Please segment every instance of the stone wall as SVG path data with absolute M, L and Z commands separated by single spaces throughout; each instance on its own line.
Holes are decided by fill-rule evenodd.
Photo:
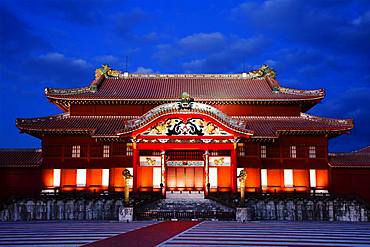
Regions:
M 246 201 L 246 210 L 236 209 L 236 217 L 238 221 L 259 220 L 276 220 L 299 221 L 305 220 L 328 221 L 349 221 L 353 222 L 358 221 L 369 221 L 370 211 L 365 205 L 355 200 L 333 200 L 324 198 L 320 200 L 316 199 L 271 199 L 265 198 L 267 199 L 250 199 Z
M 123 208 L 123 201 L 118 199 L 99 199 L 95 200 L 75 199 L 61 200 L 50 199 L 46 200 L 20 200 L 3 206 L 0 212 L 0 221 L 20 221 L 43 220 L 118 220 L 120 208 Z

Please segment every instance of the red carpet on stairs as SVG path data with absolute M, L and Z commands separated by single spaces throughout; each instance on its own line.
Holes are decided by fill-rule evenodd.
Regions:
M 90 247 L 109 246 L 117 246 L 144 247 L 155 246 L 184 231 L 200 223 L 199 222 L 185 221 L 167 221 L 163 222 L 125 233 L 109 238 L 85 245 Z

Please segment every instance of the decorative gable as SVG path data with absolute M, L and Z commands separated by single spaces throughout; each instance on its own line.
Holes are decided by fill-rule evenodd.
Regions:
M 214 122 L 207 121 L 201 118 L 190 118 L 186 120 L 179 118 L 170 118 L 159 122 L 142 133 L 143 136 L 233 136 L 231 134 L 213 123 Z

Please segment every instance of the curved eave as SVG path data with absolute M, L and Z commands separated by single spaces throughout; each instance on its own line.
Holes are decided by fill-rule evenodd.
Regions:
M 278 136 L 281 135 L 326 135 L 330 138 L 338 136 L 345 133 L 347 133 L 353 128 L 344 128 L 346 129 L 324 130 L 277 130 L 276 132 Z
M 331 161 L 329 161 L 328 164 L 331 168 L 337 168 L 354 169 L 368 169 L 370 168 L 370 164 L 366 165 L 338 165 L 333 164 L 333 162 Z M 329 157 L 330 159 L 330 156 Z

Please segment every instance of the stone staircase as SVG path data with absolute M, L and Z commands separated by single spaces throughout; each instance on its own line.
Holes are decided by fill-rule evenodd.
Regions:
M 161 199 L 157 201 L 144 206 L 137 210 L 137 214 L 138 218 L 153 219 L 221 219 L 226 218 L 230 220 L 235 219 L 235 209 L 227 207 L 215 201 L 208 199 L 204 199 L 204 192 L 181 192 L 166 192 L 166 199 Z

